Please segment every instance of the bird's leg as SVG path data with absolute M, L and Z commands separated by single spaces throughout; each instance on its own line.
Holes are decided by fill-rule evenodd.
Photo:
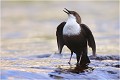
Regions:
M 88 56 L 87 55 L 87 47 L 85 47 L 83 51 L 82 57 L 80 62 L 80 66 L 83 68 L 88 68 L 88 66 L 90 62 L 90 60 Z
M 80 56 L 79 63 L 81 60 L 83 51 Z
M 71 62 L 70 64 L 71 61 L 71 57 L 72 59 L 73 52 L 71 50 L 71 55 L 68 63 L 70 66 Z
M 80 63 L 82 56 L 83 51 L 81 54 L 77 54 L 77 66 L 80 66 Z
M 77 64 L 75 65 L 79 66 L 80 55 L 78 54 L 76 54 L 77 60 Z

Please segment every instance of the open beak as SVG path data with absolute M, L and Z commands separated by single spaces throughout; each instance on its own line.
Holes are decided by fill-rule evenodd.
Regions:
M 65 13 L 70 14 L 70 11 L 68 9 L 64 8 L 66 10 L 63 10 Z

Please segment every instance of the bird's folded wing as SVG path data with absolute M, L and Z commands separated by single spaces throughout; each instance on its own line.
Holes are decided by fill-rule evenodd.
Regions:
M 63 27 L 65 26 L 66 22 L 62 22 L 62 23 L 58 25 L 56 33 L 57 39 L 57 41 L 59 53 L 61 53 L 62 49 L 64 45 L 63 34 Z
M 91 47 L 93 52 L 93 56 L 96 56 L 96 44 L 94 38 L 94 37 L 91 31 L 88 27 L 87 25 L 83 24 L 79 25 L 84 29 L 87 34 L 84 35 L 86 35 L 89 47 Z

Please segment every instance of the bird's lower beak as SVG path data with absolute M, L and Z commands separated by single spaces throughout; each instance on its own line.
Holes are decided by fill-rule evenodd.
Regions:
M 65 13 L 70 14 L 70 11 L 68 9 L 64 8 L 66 10 L 63 10 Z

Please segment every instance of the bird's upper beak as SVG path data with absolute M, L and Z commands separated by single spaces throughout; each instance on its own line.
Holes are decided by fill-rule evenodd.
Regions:
M 63 10 L 65 13 L 70 14 L 70 11 L 68 9 L 64 8 L 66 10 Z

